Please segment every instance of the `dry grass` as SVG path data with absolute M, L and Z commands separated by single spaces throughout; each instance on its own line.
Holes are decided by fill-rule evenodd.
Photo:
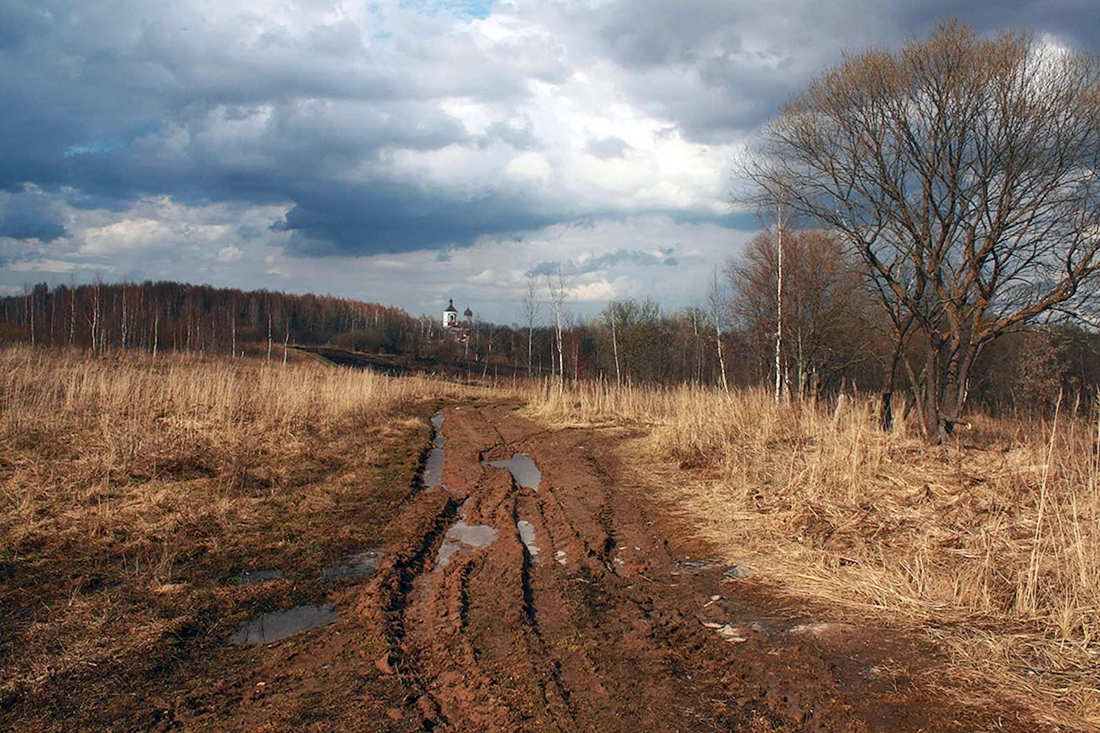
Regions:
M 882 433 L 867 402 L 844 400 L 838 405 L 777 405 L 765 391 L 738 391 L 729 402 L 722 393 L 688 388 L 667 390 L 613 389 L 592 385 L 563 395 L 544 389 L 530 395 L 532 412 L 555 424 L 644 424 L 644 435 L 623 445 L 646 480 L 662 482 L 674 502 L 731 561 L 744 563 L 798 593 L 829 600 L 864 616 L 920 628 L 947 643 L 962 670 L 997 680 L 1051 720 L 1081 727 L 1100 726 L 1100 493 L 1099 420 L 1065 413 L 1047 422 L 1021 423 L 982 419 L 948 446 L 932 449 L 905 428 Z
M 324 595 L 326 589 L 312 579 L 346 552 L 380 543 L 386 522 L 408 490 L 429 436 L 426 418 L 438 397 L 456 389 L 425 379 L 394 379 L 310 363 L 289 365 L 134 354 L 96 359 L 57 350 L 0 349 L 0 635 L 0 712 L 47 689 L 81 681 L 90 675 L 119 677 L 138 670 L 138 680 L 173 665 L 193 637 L 215 644 L 250 614 Z M 292 581 L 245 587 L 233 581 L 243 570 L 281 568 Z

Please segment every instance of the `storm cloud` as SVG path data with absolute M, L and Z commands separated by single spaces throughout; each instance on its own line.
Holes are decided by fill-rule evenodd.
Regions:
M 751 235 L 752 216 L 729 207 L 730 164 L 757 129 L 775 114 L 780 104 L 848 50 L 896 45 L 954 14 L 988 34 L 1003 26 L 1023 26 L 1084 49 L 1100 46 L 1100 18 L 1086 1 L 951 4 L 935 0 L 883 4 L 864 0 L 778 0 L 772 3 L 647 0 L 511 2 L 485 0 L 247 1 L 231 3 L 46 0 L 0 0 L 0 261 L 0 286 L 22 285 L 33 272 L 102 272 L 326 291 L 351 269 L 380 274 L 378 298 L 418 309 L 391 273 L 428 277 L 399 263 L 430 260 L 451 283 L 506 299 L 522 274 L 570 259 L 577 278 L 605 277 L 597 291 L 611 297 L 703 261 L 659 253 L 699 237 L 717 249 L 717 232 L 728 230 L 731 250 Z M 622 229 L 659 220 L 667 241 L 632 247 L 650 233 Z M 563 230 L 578 239 L 566 253 L 549 233 Z

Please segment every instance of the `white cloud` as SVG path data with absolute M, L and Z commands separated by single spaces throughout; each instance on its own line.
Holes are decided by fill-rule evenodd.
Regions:
M 239 247 L 230 245 L 219 250 L 216 259 L 221 262 L 238 262 L 242 257 L 242 251 Z
M 15 272 L 60 273 L 71 273 L 81 271 L 91 271 L 112 272 L 114 268 L 108 265 L 84 263 L 52 259 L 35 260 L 15 262 L 8 268 Z

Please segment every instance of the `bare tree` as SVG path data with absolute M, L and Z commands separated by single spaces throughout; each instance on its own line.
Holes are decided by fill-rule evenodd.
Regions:
M 605 317 L 611 330 L 613 353 L 616 377 L 616 386 L 621 388 L 622 381 L 620 361 L 618 345 L 616 308 L 609 305 L 605 311 Z
M 792 388 L 801 397 L 816 390 L 820 383 L 838 383 L 867 361 L 875 361 L 879 354 L 870 313 L 871 305 L 862 273 L 845 253 L 842 242 L 832 233 L 810 230 L 788 231 L 782 247 L 778 247 L 778 234 L 774 230 L 761 233 L 750 242 L 741 257 L 727 259 L 725 273 L 733 291 L 732 314 L 749 341 L 750 349 L 759 364 L 774 356 L 775 326 L 781 305 L 785 315 L 780 337 L 786 345 L 776 369 L 785 375 L 793 373 L 795 382 Z M 781 252 L 785 263 L 784 285 L 781 291 L 776 287 Z
M 559 391 L 564 392 L 564 351 L 563 336 L 564 302 L 566 295 L 566 282 L 563 267 L 559 261 L 556 274 L 547 274 L 547 284 L 553 312 L 555 329 L 555 345 L 558 363 Z
M 534 273 L 528 273 L 527 278 L 527 289 L 522 301 L 527 325 L 527 376 L 531 379 L 533 360 L 533 329 L 541 310 L 541 303 L 537 297 L 538 284 Z
M 707 299 L 710 316 L 714 326 L 716 335 L 716 348 L 723 389 L 728 399 L 730 395 L 723 349 L 723 332 L 722 325 L 728 306 L 727 300 L 723 293 L 718 274 L 718 269 L 716 265 L 712 270 L 712 274 L 707 293 Z
M 951 433 L 965 405 L 971 369 L 982 347 L 992 340 L 1078 298 L 1094 285 L 1100 259 L 1100 78 L 1096 56 L 1055 48 L 1023 32 L 1006 32 L 984 41 L 963 24 L 951 21 L 937 28 L 926 41 L 913 41 L 897 51 L 874 51 L 851 57 L 819 77 L 782 107 L 744 171 L 760 192 L 839 232 L 862 260 L 877 295 L 895 323 L 896 336 L 911 339 L 910 348 L 897 348 L 915 392 L 915 403 L 924 435 L 939 442 Z

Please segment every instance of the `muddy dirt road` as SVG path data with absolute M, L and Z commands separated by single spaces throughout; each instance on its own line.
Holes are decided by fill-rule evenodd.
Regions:
M 446 407 L 423 489 L 410 496 L 374 575 L 335 598 L 338 622 L 296 637 L 294 642 L 259 648 L 255 672 L 217 705 L 219 714 L 195 718 L 196 725 L 278 729 L 292 719 L 300 729 L 503 731 L 1037 730 L 1020 712 L 987 703 L 969 710 L 937 685 L 939 659 L 919 642 L 884 631 L 830 622 L 828 616 L 779 598 L 757 579 L 711 561 L 683 527 L 654 504 L 645 488 L 623 484 L 610 447 L 613 437 L 587 431 L 547 431 L 517 416 L 512 405 Z

